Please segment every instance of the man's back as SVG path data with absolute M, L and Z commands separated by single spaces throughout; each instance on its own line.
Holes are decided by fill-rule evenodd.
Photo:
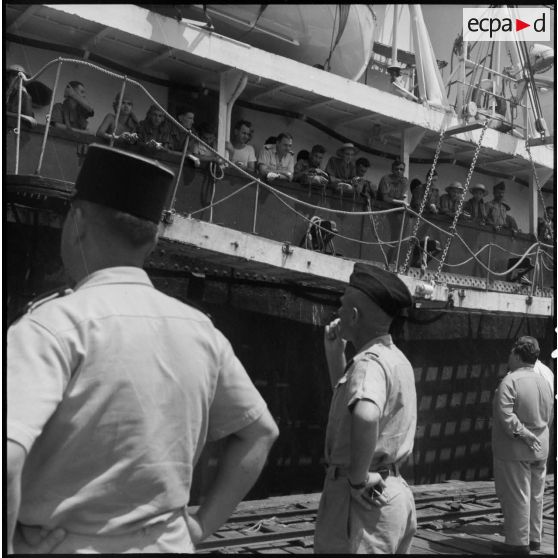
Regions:
M 549 424 L 552 420 L 553 400 L 552 388 L 544 377 L 535 372 L 532 368 L 520 368 L 507 374 L 502 380 L 496 392 L 494 401 L 493 436 L 492 440 L 494 455 L 502 459 L 546 459 L 548 455 L 549 443 Z M 543 448 L 538 452 L 534 453 L 518 438 L 514 438 L 510 433 L 517 429 L 521 424 L 540 439 Z
M 144 272 L 134 267 L 109 268 L 92 274 L 73 295 L 48 303 L 24 318 L 13 329 L 26 328 L 26 338 L 13 331 L 9 382 L 9 432 L 28 449 L 36 438 L 25 465 L 20 521 L 27 525 L 62 526 L 71 532 L 86 534 L 121 534 L 163 520 L 188 503 L 192 469 L 207 438 L 221 438 L 256 419 L 265 409 L 265 403 L 253 387 L 228 342 L 201 313 L 155 290 Z M 39 424 L 54 411 L 43 431 L 33 429 L 33 416 Z M 24 343 L 31 343 L 39 349 L 28 355 Z M 43 369 L 39 376 L 33 368 Z

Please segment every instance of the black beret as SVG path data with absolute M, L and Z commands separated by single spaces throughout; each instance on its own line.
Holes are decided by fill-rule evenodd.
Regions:
M 92 202 L 125 212 L 140 218 L 159 223 L 174 180 L 174 173 L 157 161 L 125 151 L 98 144 L 91 144 L 88 149 L 87 154 L 75 183 L 76 191 L 74 198 Z
M 355 263 L 354 268 L 349 280 L 350 285 L 366 294 L 369 298 L 377 304 L 387 313 L 392 316 L 397 315 L 401 309 L 411 306 L 412 302 L 412 297 L 407 287 L 396 274 L 377 267 L 360 263 Z

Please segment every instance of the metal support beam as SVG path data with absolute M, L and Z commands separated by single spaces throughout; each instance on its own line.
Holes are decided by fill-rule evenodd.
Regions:
M 405 164 L 408 177 L 409 175 L 409 162 L 410 156 L 415 150 L 421 140 L 427 131 L 422 128 L 414 127 L 402 130 L 401 135 L 401 150 L 400 155 L 401 159 Z
M 271 96 L 275 94 L 277 92 L 279 92 L 288 87 L 288 86 L 283 84 L 275 87 L 273 87 L 265 91 L 259 92 L 251 96 L 249 100 L 252 101 L 256 101 L 262 98 L 263 97 Z
M 321 101 L 318 101 L 305 104 L 301 105 L 295 106 L 293 110 L 297 112 L 302 111 L 308 110 L 321 107 L 321 106 L 325 106 L 335 101 L 335 99 L 328 98 Z
M 83 50 L 88 51 L 99 42 L 111 31 L 111 27 L 105 27 L 90 39 L 82 45 Z
M 373 119 L 375 116 L 375 114 L 369 111 L 365 111 L 359 113 L 354 116 L 346 118 L 343 118 L 337 121 L 332 125 L 335 127 L 344 125 L 353 124 L 361 120 L 369 118 Z
M 16 31 L 21 28 L 21 26 L 33 16 L 42 5 L 31 5 L 24 10 L 10 25 L 6 30 L 7 33 L 12 33 Z
M 469 124 L 462 125 L 447 129 L 445 135 L 450 136 L 483 128 L 484 125 L 485 124 L 479 121 L 474 122 Z
M 225 155 L 225 144 L 228 140 L 230 135 L 230 129 L 232 108 L 235 102 L 246 86 L 248 79 L 247 74 L 243 71 L 231 69 L 221 73 L 220 78 L 218 125 L 217 151 L 223 156 Z
M 170 58 L 175 53 L 175 49 L 170 48 L 166 48 L 161 53 L 153 57 L 154 56 L 148 57 L 143 63 L 139 64 L 142 69 L 147 69 L 152 67 L 156 65 L 163 60 Z

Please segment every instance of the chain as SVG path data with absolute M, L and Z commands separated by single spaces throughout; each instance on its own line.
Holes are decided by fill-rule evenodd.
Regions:
M 539 196 L 542 206 L 543 210 L 543 214 L 545 222 L 548 222 L 548 216 L 546 208 L 546 203 L 542 194 L 542 187 L 540 184 L 533 159 L 529 143 L 529 138 L 527 138 L 526 143 L 526 150 L 528 154 L 533 171 L 533 174 Z M 554 235 L 553 226 L 549 227 L 550 235 L 552 243 L 554 243 Z M 538 240 L 538 231 L 536 231 L 537 238 Z
M 435 277 L 435 281 L 439 281 L 443 266 L 454 235 L 456 231 L 457 223 L 462 212 L 462 209 L 472 176 L 480 151 L 483 138 L 488 126 L 489 120 L 491 119 L 486 119 L 481 133 L 476 148 L 471 165 L 469 169 L 464 188 L 464 190 L 460 199 L 458 205 L 453 221 L 449 229 L 450 236 L 448 236 L 440 261 L 438 269 Z
M 416 238 L 421 219 L 430 191 L 431 185 L 443 142 L 445 132 L 445 128 L 442 128 L 431 169 L 429 173 L 425 190 L 413 230 L 410 236 Z M 403 266 L 401 268 L 401 273 L 405 273 L 408 269 L 409 264 L 412 251 L 413 251 L 414 243 L 410 242 Z

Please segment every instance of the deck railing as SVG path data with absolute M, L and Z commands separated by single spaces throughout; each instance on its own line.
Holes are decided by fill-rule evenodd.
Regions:
M 463 231 L 470 227 L 461 219 L 457 220 L 446 231 L 444 220 L 427 217 L 414 211 L 404 202 L 395 206 L 380 203 L 364 208 L 364 200 L 355 194 L 351 196 L 336 196 L 325 190 L 308 187 L 308 199 L 304 200 L 300 193 L 304 187 L 279 181 L 269 183 L 226 160 L 217 151 L 175 120 L 140 83 L 84 60 L 58 58 L 48 63 L 30 79 L 19 73 L 19 98 L 24 82 L 35 79 L 53 64 L 58 64 L 46 126 L 36 126 L 34 133 L 42 132 L 42 140 L 39 150 L 30 138 L 35 135 L 31 129 L 24 132 L 20 100 L 16 126 L 11 130 L 15 136 L 15 151 L 11 153 L 16 165 L 7 168 L 17 174 L 23 172 L 30 174 L 30 165 L 35 156 L 39 159 L 33 174 L 74 181 L 84 152 L 83 146 L 97 140 L 91 135 L 52 129 L 49 125 L 62 63 L 82 64 L 122 80 L 122 86 L 116 113 L 118 117 L 125 88 L 128 84 L 138 88 L 167 115 L 169 122 L 187 135 L 186 143 L 181 154 L 150 150 L 143 146 L 118 145 L 118 136 L 112 135 L 110 144 L 140 152 L 170 163 L 177 169 L 175 183 L 163 220 L 172 224 L 173 215 L 178 212 L 191 217 L 203 217 L 208 211 L 210 223 L 214 221 L 217 208 L 227 204 L 230 211 L 246 213 L 246 190 L 253 191 L 251 227 L 245 231 L 256 234 L 262 230 L 270 232 L 269 223 L 260 225 L 267 198 L 274 198 L 276 207 L 281 206 L 293 217 L 304 223 L 306 236 L 316 231 L 332 239 L 322 250 L 338 253 L 333 240 L 345 247 L 345 255 L 359 259 L 374 259 L 393 271 L 408 274 L 412 255 L 411 267 L 420 267 L 424 276 L 430 259 L 438 265 L 437 281 L 442 270 L 459 269 L 472 262 L 487 279 L 509 277 L 514 271 L 519 270 L 528 258 L 534 257 L 535 276 L 542 285 L 543 272 L 554 267 L 553 247 L 536 239 L 524 251 L 510 250 L 500 242 L 489 241 L 478 247 L 478 237 L 472 244 Z M 209 199 L 201 207 L 191 199 L 193 176 L 190 162 L 186 160 L 189 143 L 195 141 L 214 154 L 215 161 L 209 164 L 204 178 L 210 191 Z M 234 191 L 228 191 L 217 198 L 218 182 L 234 173 L 244 183 Z M 497 248 L 515 258 L 513 265 L 493 266 L 493 248 Z M 64 142 L 64 150 L 68 149 L 68 141 L 77 143 L 77 160 L 68 166 L 68 158 L 59 156 L 58 150 Z M 446 247 L 439 260 L 424 242 L 425 237 L 444 243 Z M 452 240 L 458 240 L 462 250 L 452 250 L 452 255 L 465 251 L 466 257 L 463 261 L 451 261 L 447 248 Z M 332 222 L 334 218 L 346 225 L 338 230 L 323 226 L 324 221 Z M 499 238 L 504 236 L 474 225 L 475 230 L 482 230 Z M 483 262 L 480 255 L 488 249 L 488 260 Z M 27 141 L 22 147 L 22 133 L 28 133 Z M 287 191 L 291 186 L 297 189 L 295 196 Z M 400 259 L 403 250 L 407 251 L 405 262 Z M 45 156 L 52 158 L 45 169 Z M 368 231 L 364 224 L 366 220 L 371 224 Z M 374 258 L 365 257 L 368 251 Z M 265 220 L 273 216 L 265 214 Z M 235 227 L 234 222 L 225 225 Z M 51 136 L 50 153 L 48 140 Z

